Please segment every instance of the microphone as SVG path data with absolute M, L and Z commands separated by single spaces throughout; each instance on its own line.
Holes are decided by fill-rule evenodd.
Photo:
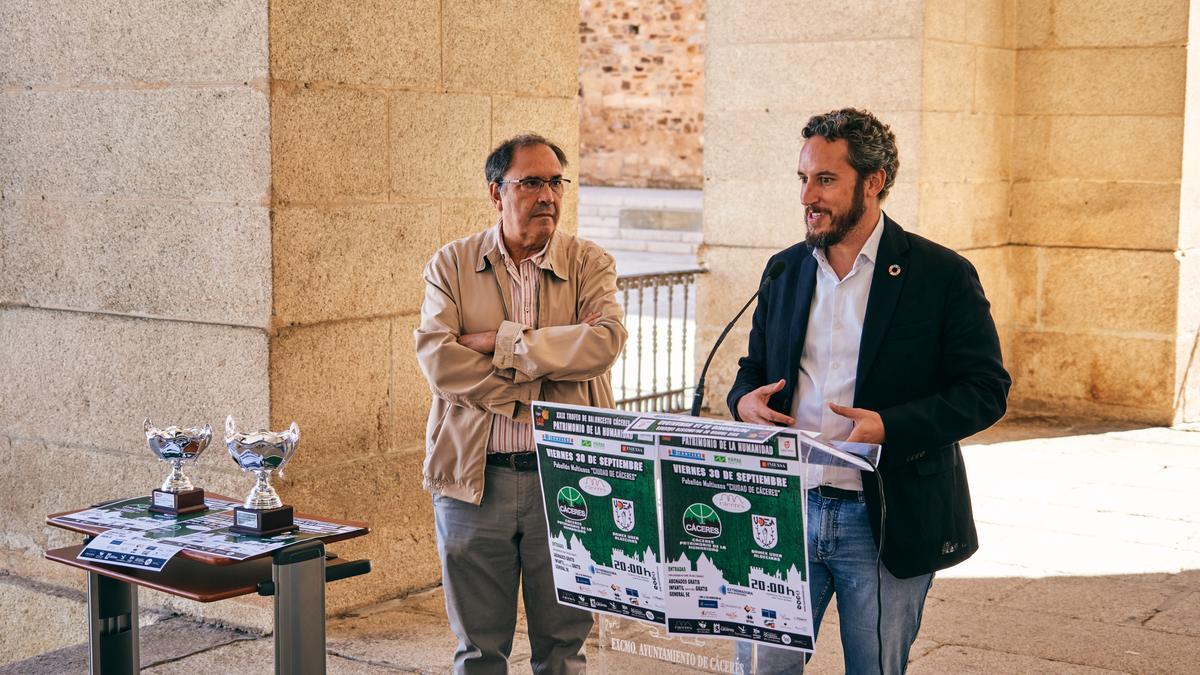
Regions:
M 704 397 L 705 379 L 712 360 L 717 350 L 727 335 L 746 310 L 771 283 L 782 274 L 786 266 L 782 260 L 776 260 L 769 268 L 759 288 L 726 326 L 710 350 L 697 382 L 694 393 L 690 414 L 694 416 L 699 416 Z

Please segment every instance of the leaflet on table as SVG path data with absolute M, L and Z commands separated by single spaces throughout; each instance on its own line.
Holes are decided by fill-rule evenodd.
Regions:
M 694 436 L 753 442 L 765 442 L 784 429 L 780 428 L 734 422 L 730 422 L 666 413 L 640 413 L 626 430 L 633 432 L 639 432 L 685 436 Z
M 127 545 L 134 545 L 136 539 L 142 543 L 183 549 L 242 560 L 280 548 L 302 540 L 353 531 L 354 527 L 323 521 L 300 518 L 294 519 L 300 530 L 268 538 L 234 534 L 227 529 L 232 525 L 232 510 L 237 502 L 207 498 L 208 511 L 174 516 L 160 515 L 149 512 L 150 496 L 142 496 L 116 501 L 86 510 L 52 518 L 55 524 L 104 528 L 124 532 Z
M 145 536 L 189 550 L 240 560 L 247 559 L 304 540 L 353 531 L 355 527 L 338 525 L 334 523 L 299 518 L 295 518 L 295 524 L 299 526 L 299 530 L 266 538 L 232 533 L 228 529 L 233 523 L 228 513 L 214 515 L 212 521 L 200 521 L 194 520 L 146 532 Z
M 626 433 L 624 429 L 634 420 L 634 415 L 576 406 L 535 402 L 532 408 L 555 584 L 559 603 L 658 624 L 665 623 L 659 547 L 658 515 L 655 491 L 655 449 L 653 437 Z
M 777 427 L 730 421 L 713 420 L 670 413 L 640 413 L 626 430 L 656 434 L 665 434 L 698 438 L 737 440 L 749 443 L 764 443 L 783 430 L 796 435 L 801 447 L 801 459 L 811 464 L 848 467 L 872 472 L 878 464 L 881 453 L 881 446 L 877 444 L 855 443 L 844 441 L 823 441 L 818 432 L 782 427 Z
M 50 522 L 59 525 L 93 527 L 111 529 L 144 531 L 160 528 L 166 525 L 209 517 L 215 513 L 228 513 L 239 503 L 207 497 L 205 501 L 209 511 L 175 516 L 156 514 L 149 511 L 150 499 L 148 495 L 126 499 L 117 500 L 96 506 L 90 509 L 55 517 Z
M 146 538 L 141 531 L 111 529 L 97 535 L 77 554 L 77 559 L 159 572 L 181 548 Z
M 867 471 L 874 471 L 881 458 L 881 445 L 843 441 L 822 441 L 817 432 L 802 430 L 795 430 L 799 435 L 801 447 L 801 457 L 807 464 L 852 468 Z
M 668 633 L 728 637 L 780 647 L 812 652 L 814 644 L 804 540 L 806 502 L 798 452 L 798 436 L 793 430 L 780 429 L 767 442 L 750 442 L 713 438 L 660 435 L 658 439 L 662 497 L 662 549 L 665 560 L 666 607 Z

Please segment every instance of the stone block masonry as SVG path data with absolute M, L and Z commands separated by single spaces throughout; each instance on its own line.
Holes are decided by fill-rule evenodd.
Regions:
M 296 420 L 305 432 L 295 465 L 289 470 L 296 502 L 311 511 L 371 522 L 373 535 L 341 547 L 347 556 L 370 556 L 374 569 L 371 575 L 329 587 L 328 604 L 333 613 L 437 584 L 440 576 L 428 496 L 420 486 L 430 391 L 417 367 L 412 337 L 424 292 L 422 268 L 440 245 L 494 225 L 498 214 L 488 199 L 483 167 L 487 153 L 502 140 L 521 133 L 536 132 L 557 141 L 568 155 L 567 178 L 579 176 L 578 5 L 574 0 L 476 2 L 464 0 L 352 3 L 274 0 L 270 3 L 272 140 L 272 333 L 270 337 L 270 418 L 275 428 Z M 565 198 L 559 228 L 575 231 L 577 202 L 573 188 Z
M 985 0 L 970 3 L 923 0 L 817 10 L 813 3 L 708 1 L 707 6 L 705 208 L 703 257 L 713 272 L 700 279 L 698 314 L 700 340 L 720 324 L 729 283 L 716 268 L 762 257 L 762 247 L 783 248 L 801 238 L 799 193 L 791 177 L 806 115 L 842 106 L 867 107 L 893 126 L 900 145 L 901 169 L 884 209 L 907 229 L 956 249 L 976 264 L 988 293 L 1014 383 L 1008 407 L 1018 414 L 1051 414 L 1162 423 L 1196 420 L 1200 404 L 1200 310 L 1194 296 L 1200 175 L 1195 168 L 1200 125 L 1194 81 L 1200 60 L 1186 48 L 1200 29 L 1195 2 L 1167 0 L 1134 6 L 1110 0 Z M 733 349 L 715 362 L 709 385 L 725 387 L 738 354 Z
M 269 423 L 269 337 L 272 311 L 270 115 L 266 0 L 230 0 L 200 3 L 50 0 L 0 3 L 0 303 L 0 447 L 5 450 L 4 504 L 0 505 L 0 553 L 5 569 L 43 584 L 79 583 L 82 576 L 53 569 L 42 560 L 41 548 L 78 542 L 79 538 L 44 526 L 44 515 L 123 495 L 147 493 L 166 473 L 146 447 L 141 424 L 147 415 L 160 424 L 219 424 L 230 412 L 247 426 Z M 227 494 L 248 491 L 247 481 L 213 447 L 192 474 L 209 489 Z M 23 643 L 46 647 L 42 630 L 62 630 L 54 622 L 33 621 L 5 628 L 3 661 L 20 654 Z M 160 608 L 170 601 L 145 593 L 143 607 Z M 185 611 L 213 616 L 207 607 L 192 605 Z
M 579 225 L 579 236 L 596 242 L 612 252 L 633 251 L 694 257 L 703 238 L 702 227 L 703 193 L 698 190 L 677 190 L 642 188 L 625 188 L 582 186 L 580 190 Z
M 647 0 L 581 0 L 579 90 L 582 103 L 581 133 L 581 177 L 588 185 L 699 189 L 703 182 L 705 0 L 668 0 L 660 3 Z

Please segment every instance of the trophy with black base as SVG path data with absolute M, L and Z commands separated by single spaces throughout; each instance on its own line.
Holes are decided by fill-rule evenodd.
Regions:
M 267 537 L 298 529 L 294 522 L 293 507 L 284 504 L 270 483 L 271 472 L 278 470 L 281 476 L 283 467 L 295 453 L 300 434 L 298 426 L 293 422 L 287 430 L 279 432 L 259 431 L 248 433 L 238 433 L 232 416 L 228 416 L 226 421 L 225 442 L 230 455 L 243 471 L 253 471 L 257 477 L 256 483 L 242 506 L 234 508 L 234 524 L 229 530 L 235 533 Z
M 160 488 L 152 490 L 149 511 L 160 514 L 176 516 L 205 510 L 204 490 L 194 486 L 191 480 L 182 470 L 183 464 L 197 459 L 211 441 L 212 429 L 207 423 L 203 428 L 183 428 L 172 426 L 162 429 L 155 428 L 148 417 L 144 422 L 144 429 L 150 450 L 161 460 L 170 463 L 172 470 Z

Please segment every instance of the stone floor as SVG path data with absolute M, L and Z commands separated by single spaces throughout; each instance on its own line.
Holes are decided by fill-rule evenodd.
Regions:
M 954 673 L 1200 673 L 1200 429 L 1086 429 L 1063 424 L 1007 423 L 974 439 L 964 448 L 983 549 L 971 560 L 936 577 L 909 669 L 915 675 Z M 436 590 L 384 603 L 329 621 L 327 645 L 329 673 L 446 672 L 453 643 L 446 626 L 440 593 Z M 149 617 L 143 632 L 141 659 L 145 673 L 271 673 L 272 641 L 175 617 Z M 0 666 L 0 673 L 73 673 L 87 670 L 82 644 Z M 659 675 L 691 671 L 663 661 L 635 661 L 601 648 L 598 634 L 588 645 L 591 673 L 654 672 Z M 809 673 L 842 672 L 834 615 L 827 619 Z M 513 650 L 513 672 L 527 671 L 528 642 L 519 635 Z

